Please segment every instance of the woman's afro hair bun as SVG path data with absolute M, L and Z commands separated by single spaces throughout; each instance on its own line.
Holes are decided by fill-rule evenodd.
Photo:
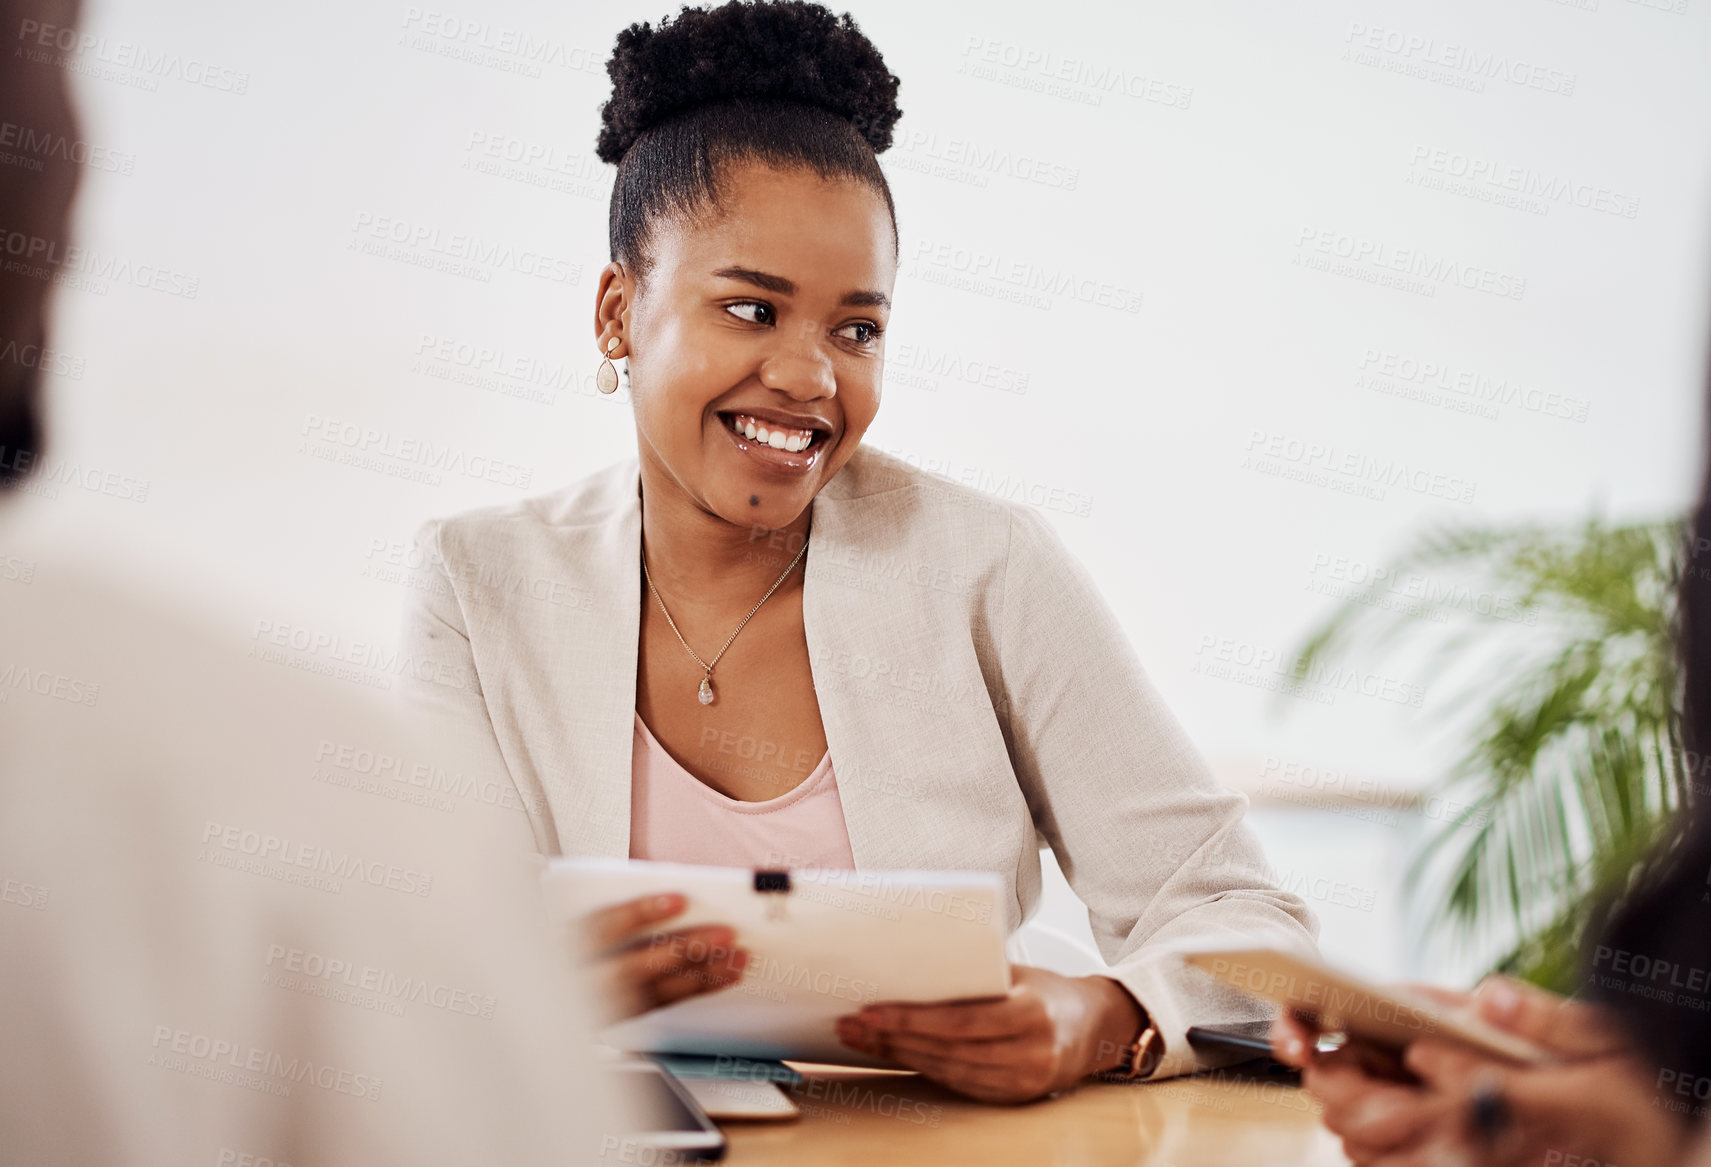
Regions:
M 613 97 L 603 106 L 597 156 L 615 165 L 642 133 L 685 109 L 728 100 L 784 100 L 823 108 L 849 120 L 877 154 L 888 148 L 900 113 L 895 100 L 900 82 L 887 69 L 877 48 L 865 37 L 847 13 L 839 17 L 822 5 L 794 0 L 732 0 L 711 10 L 686 7 L 674 18 L 635 24 L 620 33 L 607 69 L 613 83 Z

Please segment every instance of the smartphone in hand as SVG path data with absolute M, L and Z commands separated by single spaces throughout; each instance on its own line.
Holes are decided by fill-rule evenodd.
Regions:
M 1452 1041 L 1498 1059 L 1524 1065 L 1540 1064 L 1555 1060 L 1547 1051 L 1515 1035 L 1419 994 L 1402 988 L 1377 986 L 1359 977 L 1297 953 L 1271 948 L 1231 948 L 1185 953 L 1184 961 L 1248 995 L 1277 1003 L 1315 1022 L 1322 1031 L 1344 1033 L 1381 1056 L 1394 1056 L 1420 1036 Z

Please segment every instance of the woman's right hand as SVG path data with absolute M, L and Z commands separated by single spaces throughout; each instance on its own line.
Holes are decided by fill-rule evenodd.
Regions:
M 586 915 L 583 922 L 596 987 L 615 1019 L 628 1018 L 688 997 L 725 988 L 739 980 L 750 954 L 736 945 L 734 931 L 725 925 L 705 925 L 655 935 L 657 925 L 683 912 L 688 900 L 680 893 L 639 897 Z

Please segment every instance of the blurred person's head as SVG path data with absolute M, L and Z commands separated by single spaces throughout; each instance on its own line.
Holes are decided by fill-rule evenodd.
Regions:
M 1676 639 L 1682 685 L 1681 752 L 1688 775 L 1688 796 L 1674 817 L 1665 836 L 1637 872 L 1627 892 L 1612 907 L 1605 927 L 1589 938 L 1586 992 L 1618 1013 L 1651 1062 L 1672 1082 L 1711 1083 L 1711 373 L 1708 369 L 1699 496 L 1688 519 L 1678 591 Z M 1702 1120 L 1703 1105 L 1691 1113 Z
M 0 119 L 18 127 L 23 142 L 46 144 L 39 149 L 20 148 L 9 164 L 0 165 L 0 489 L 10 485 L 26 474 L 44 440 L 39 371 L 48 342 L 48 318 L 53 278 L 63 260 L 78 172 L 71 148 L 54 144 L 74 141 L 77 131 L 65 69 L 56 64 L 58 49 L 40 47 L 45 33 L 51 46 L 51 30 L 75 28 L 79 6 L 76 0 L 0 0 L 0 29 L 11 46 L 0 72 Z
M 608 68 L 614 84 L 598 141 L 599 157 L 618 166 L 610 210 L 611 262 L 601 275 L 595 324 L 597 350 L 626 357 L 642 462 L 650 480 L 670 484 L 697 507 L 737 525 L 779 527 L 796 518 L 852 455 L 880 405 L 883 341 L 897 266 L 898 242 L 891 193 L 875 156 L 891 145 L 898 82 L 851 18 L 799 0 L 765 0 L 684 12 L 655 26 L 638 23 L 621 33 Z

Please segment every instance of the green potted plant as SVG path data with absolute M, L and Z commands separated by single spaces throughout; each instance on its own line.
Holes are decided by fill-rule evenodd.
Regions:
M 1690 795 L 1690 776 L 1680 750 L 1678 677 L 1673 636 L 1676 585 L 1683 567 L 1681 523 L 1611 524 L 1594 517 L 1576 528 L 1537 525 L 1432 531 L 1386 574 L 1346 597 L 1297 650 L 1298 675 L 1361 639 L 1369 650 L 1393 651 L 1405 645 L 1425 657 L 1435 690 L 1452 696 L 1435 704 L 1460 758 L 1432 787 L 1467 810 L 1429 834 L 1411 862 L 1409 884 L 1425 896 L 1435 923 L 1449 923 L 1460 939 L 1496 955 L 1495 967 L 1558 991 L 1572 991 L 1578 980 L 1580 939 L 1599 902 L 1622 886 L 1672 810 Z

